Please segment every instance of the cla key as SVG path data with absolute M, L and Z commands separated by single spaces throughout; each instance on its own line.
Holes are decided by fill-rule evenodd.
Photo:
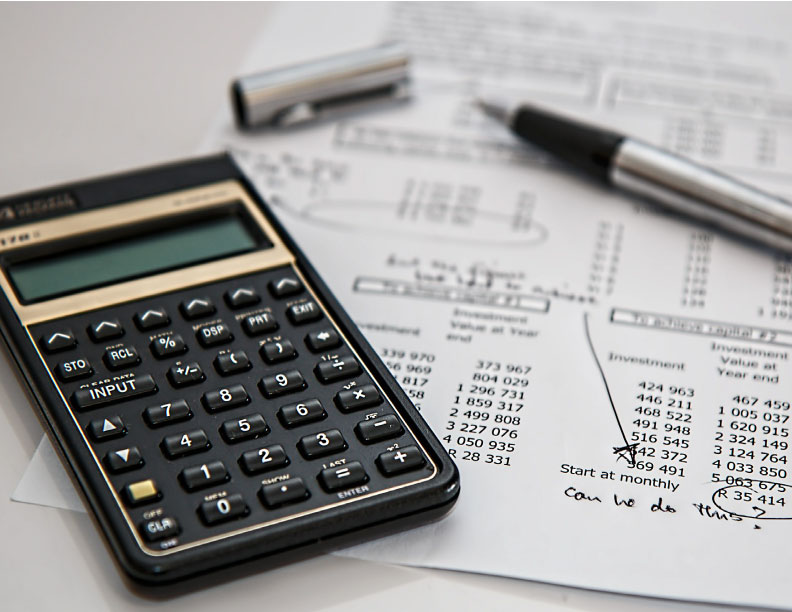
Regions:
M 140 524 L 139 529 L 148 542 L 155 542 L 175 536 L 180 533 L 180 528 L 175 518 L 171 517 L 163 517 L 154 520 L 146 521 Z

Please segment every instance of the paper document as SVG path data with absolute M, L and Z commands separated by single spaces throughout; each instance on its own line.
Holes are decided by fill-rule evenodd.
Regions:
M 618 129 L 732 173 L 787 197 L 792 196 L 792 86 L 789 5 L 707 4 L 312 4 L 279 5 L 240 74 L 392 39 L 404 40 L 414 55 L 414 99 L 411 103 L 286 132 L 237 133 L 229 112 L 219 119 L 207 141 L 207 150 L 231 149 L 454 457 L 462 473 L 462 494 L 447 520 L 349 550 L 346 554 L 383 561 L 486 573 L 643 595 L 763 606 L 792 607 L 788 560 L 792 526 L 792 258 L 754 248 L 578 177 L 539 151 L 526 147 L 471 106 L 475 93 L 493 93 L 543 104 Z
M 348 554 L 379 560 L 489 573 L 662 597 L 777 606 L 792 606 L 787 558 L 792 531 L 792 409 L 792 259 L 753 248 L 572 175 L 540 152 L 523 146 L 470 105 L 475 92 L 536 101 L 635 135 L 744 178 L 783 195 L 792 196 L 792 80 L 787 28 L 792 15 L 789 6 L 611 4 L 404 4 L 388 6 L 315 6 L 309 23 L 300 5 L 281 6 L 241 73 L 395 38 L 406 42 L 414 57 L 414 102 L 293 131 L 239 135 L 228 115 L 214 129 L 207 148 L 229 148 L 252 176 L 455 458 L 462 473 L 462 495 L 447 521 L 356 548 Z

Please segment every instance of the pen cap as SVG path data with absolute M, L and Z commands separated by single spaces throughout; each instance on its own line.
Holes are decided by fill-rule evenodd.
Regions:
M 237 121 L 240 127 L 247 128 L 262 126 L 287 126 L 323 117 L 331 113 L 389 101 L 403 100 L 409 97 L 409 55 L 401 43 L 394 42 L 260 73 L 238 79 L 232 83 L 232 99 Z

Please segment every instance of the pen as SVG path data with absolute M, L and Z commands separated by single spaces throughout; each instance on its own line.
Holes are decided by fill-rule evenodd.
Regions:
M 667 208 L 706 222 L 777 249 L 792 251 L 792 202 L 762 191 L 741 181 L 682 157 L 631 137 L 571 119 L 529 104 L 510 107 L 498 102 L 480 99 L 476 103 L 488 115 L 507 125 L 516 135 L 595 177 L 619 188 L 648 198 Z

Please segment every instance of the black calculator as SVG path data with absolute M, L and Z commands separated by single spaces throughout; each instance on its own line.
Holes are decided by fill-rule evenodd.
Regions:
M 453 505 L 459 493 L 458 470 L 416 410 L 294 242 L 228 155 L 218 155 L 64 186 L 0 200 L 0 269 L 2 334 L 57 448 L 123 569 L 134 579 L 156 585 L 255 558 L 282 559 L 286 552 L 324 550 L 443 516 Z

